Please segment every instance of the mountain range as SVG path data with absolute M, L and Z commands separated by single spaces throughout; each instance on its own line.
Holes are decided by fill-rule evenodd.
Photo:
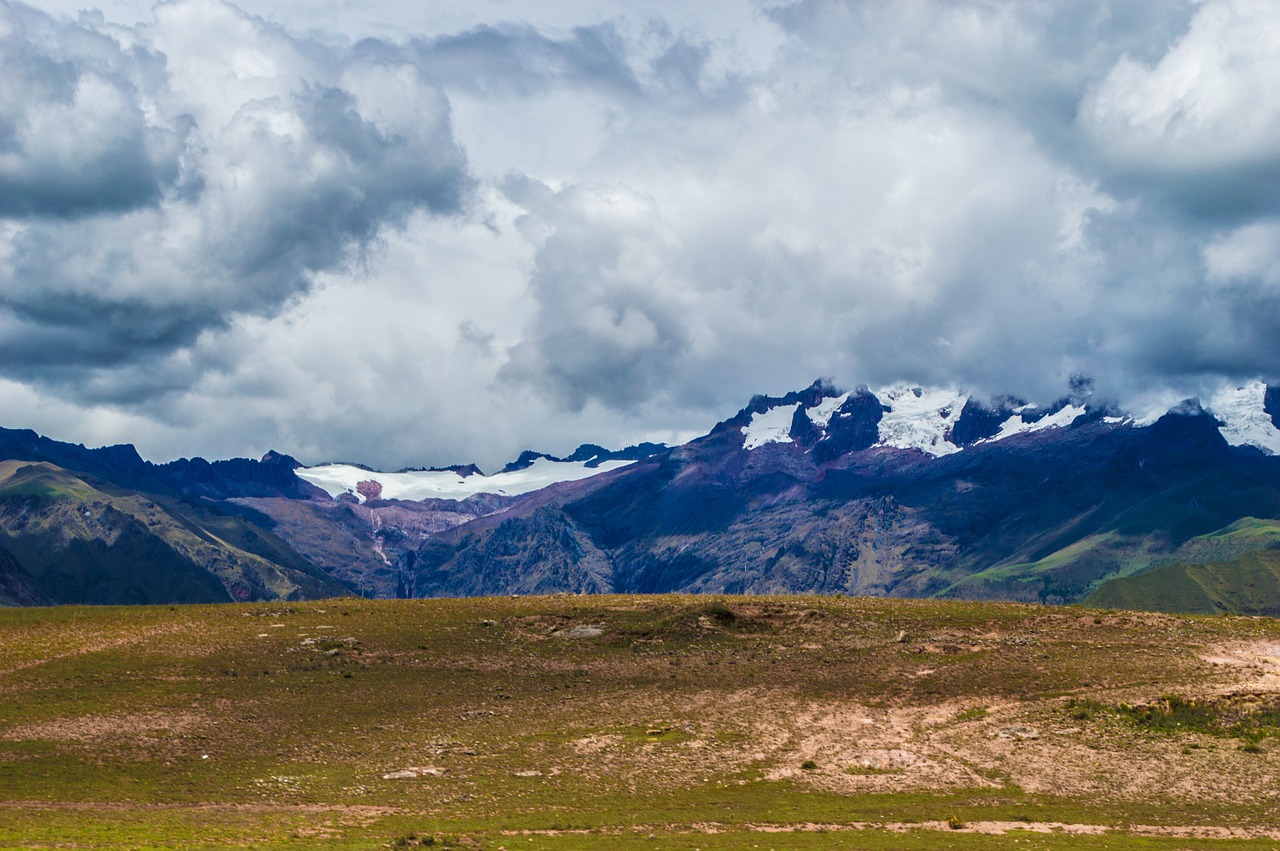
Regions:
M 347 594 L 384 597 L 617 592 L 804 593 L 1017 600 L 1202 612 L 1280 613 L 1280 386 L 1248 382 L 1158 413 L 1131 414 L 1095 400 L 1089 382 L 1077 379 L 1059 400 L 1038 406 L 1010 396 L 982 401 L 957 390 L 906 385 L 846 391 L 822 381 L 780 397 L 760 396 L 703 436 L 676 447 L 648 443 L 614 452 L 589 443 L 565 458 L 530 452 L 488 477 L 473 465 L 381 472 L 353 464 L 305 465 L 274 451 L 258 460 L 146 462 L 130 445 L 92 449 L 50 440 L 28 430 L 0 429 L 0 602 L 15 605 L 58 603 L 142 603 L 311 598 Z

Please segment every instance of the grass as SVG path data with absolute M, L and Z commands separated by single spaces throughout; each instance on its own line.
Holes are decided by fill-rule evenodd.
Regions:
M 989 717 L 990 713 L 988 709 L 984 707 L 973 707 L 963 711 L 956 715 L 954 720 L 957 722 L 963 722 L 980 720 Z
M 1137 729 L 1153 733 L 1178 736 L 1197 734 L 1244 739 L 1253 743 L 1265 737 L 1280 737 L 1280 695 L 1245 694 L 1192 698 L 1175 695 L 1166 695 L 1150 702 L 1138 705 L 1123 703 L 1113 706 L 1091 699 L 1069 699 L 1065 707 L 1070 718 L 1080 721 L 1091 721 L 1108 714 L 1118 717 Z
M 1180 611 L 1206 613 L 1227 612 L 1273 616 L 1280 615 L 1280 550 L 1266 549 L 1247 553 L 1232 561 L 1205 563 L 1178 563 L 1166 565 L 1136 576 L 1113 579 L 1103 584 L 1085 599 L 1091 605 L 1114 607 L 1138 606 L 1157 611 Z
M 1071 697 L 1067 702 L 1066 707 L 1071 718 L 1080 721 L 1092 720 L 1100 712 L 1105 711 L 1109 708 L 1099 700 L 1086 698 L 1080 699 Z
M 1257 619 L 1178 617 L 997 604 L 792 597 L 565 597 L 324 603 L 0 611 L 0 847 L 301 848 L 463 847 L 654 848 L 986 847 L 999 839 L 973 833 L 976 824 L 1017 824 L 1028 847 L 1186 847 L 1177 838 L 1140 835 L 1132 825 L 1237 826 L 1262 831 L 1276 822 L 1276 799 L 1259 767 L 1271 760 L 1272 705 L 1261 699 L 1210 702 L 1234 674 L 1200 660 L 1205 647 L 1280 640 L 1280 626 Z M 1101 838 L 1029 832 L 1039 822 L 1099 826 Z M 1186 747 L 1231 735 L 1241 747 Z M 1251 847 L 1250 843 L 1196 839 L 1197 847 Z M 1001 737 L 1013 727 L 1036 729 L 1035 739 Z M 601 626 L 601 634 L 573 638 L 572 626 Z M 1157 767 L 1168 782 L 1143 783 L 1143 773 Z M 1162 700 L 1178 690 L 1185 704 Z

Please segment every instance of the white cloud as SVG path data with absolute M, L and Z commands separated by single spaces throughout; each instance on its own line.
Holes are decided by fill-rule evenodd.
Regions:
M 1280 92 L 1274 84 L 1280 59 L 1280 7 L 1266 0 L 1209 0 L 1200 5 L 1185 34 L 1154 64 L 1125 55 L 1081 104 L 1081 122 L 1105 158 L 1125 169 L 1174 173 L 1201 172 L 1280 162 Z
M 1249 224 L 1217 237 L 1202 249 L 1209 280 L 1220 285 L 1246 285 L 1259 282 L 1271 287 L 1280 286 L 1280 219 L 1266 219 Z
M 0 398 L 30 406 L 42 429 L 135 438 L 151 456 L 256 454 L 273 447 L 312 462 L 338 458 L 391 467 L 476 460 L 491 469 L 528 447 L 567 453 L 579 440 L 613 444 L 700 431 L 759 392 L 784 392 L 827 374 L 846 384 L 929 381 L 1041 399 L 1058 394 L 1073 371 L 1095 374 L 1100 395 L 1165 398 L 1204 386 L 1211 377 L 1264 371 L 1280 357 L 1275 146 L 1280 110 L 1268 82 L 1280 68 L 1272 7 L 1242 2 L 1035 3 L 803 0 L 766 6 L 557 2 L 406 4 L 268 4 L 175 0 L 144 14 L 128 0 L 113 0 L 105 18 L 55 19 L 21 6 L 7 7 L 4 62 L 32 85 L 0 91 L 0 180 L 21 191 L 0 214 Z

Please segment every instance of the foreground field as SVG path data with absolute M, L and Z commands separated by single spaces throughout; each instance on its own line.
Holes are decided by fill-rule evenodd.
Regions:
M 1280 848 L 1280 624 L 1268 619 L 1185 617 L 992 604 L 817 598 L 555 597 L 418 601 L 336 601 L 285 605 L 0 610 L 0 847 L 531 848 L 1170 848 Z

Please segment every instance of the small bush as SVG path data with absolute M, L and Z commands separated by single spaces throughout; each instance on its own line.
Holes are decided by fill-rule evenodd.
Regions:
M 957 715 L 955 720 L 958 722 L 964 722 L 986 718 L 990 714 L 988 709 L 983 707 L 973 707 L 962 712 Z
M 954 814 L 947 817 L 946 822 L 949 828 L 953 830 L 959 830 L 964 828 L 968 825 L 957 815 Z
M 814 770 L 818 767 L 816 762 L 812 759 L 808 759 L 801 763 L 801 768 L 804 770 Z
M 1197 731 L 1201 732 L 1218 733 L 1222 731 L 1223 714 L 1221 710 L 1207 702 L 1175 696 L 1165 696 L 1151 704 L 1136 706 L 1121 705 L 1118 709 L 1121 715 L 1138 727 L 1157 732 L 1176 733 Z
M 737 618 L 736 613 L 726 605 L 717 602 L 709 604 L 703 608 L 703 614 L 708 616 L 723 624 L 732 624 Z
M 1097 714 L 1105 710 L 1106 706 L 1099 701 L 1091 699 L 1077 699 L 1073 698 L 1068 700 L 1066 706 L 1069 716 L 1075 720 L 1090 720 Z

